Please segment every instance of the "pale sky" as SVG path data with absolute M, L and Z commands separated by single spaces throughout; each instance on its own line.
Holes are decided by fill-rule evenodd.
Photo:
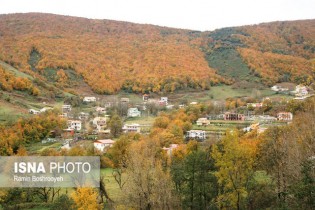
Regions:
M 0 14 L 16 13 L 35 12 L 49 13 L 100 19 L 107 19 L 125 21 L 137 23 L 144 23 L 171 27 L 198 30 L 203 31 L 232 26 L 247 25 L 282 20 L 315 19 L 315 0 L 0 0 Z

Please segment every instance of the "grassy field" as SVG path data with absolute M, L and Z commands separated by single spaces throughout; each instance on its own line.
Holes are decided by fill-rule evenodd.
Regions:
M 44 150 L 49 148 L 53 148 L 57 149 L 61 147 L 63 145 L 60 142 L 46 143 L 37 142 L 37 143 L 32 144 L 26 147 L 26 148 L 29 153 L 35 155 L 33 154 L 38 154 L 42 152 Z
M 19 77 L 27 78 L 31 80 L 33 80 L 33 77 L 20 71 L 8 64 L 2 61 L 0 61 L 0 67 L 1 65 L 4 69 L 9 71 L 15 75 Z
M 120 200 L 122 196 L 122 192 L 119 187 L 119 186 L 115 180 L 112 174 L 113 170 L 114 169 L 108 168 L 104 169 L 101 169 L 101 176 L 105 176 L 105 187 L 108 193 L 109 193 L 109 197 L 114 201 L 116 201 Z

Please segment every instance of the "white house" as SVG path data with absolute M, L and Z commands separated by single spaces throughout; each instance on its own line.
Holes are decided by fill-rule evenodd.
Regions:
M 206 135 L 205 131 L 201 130 L 191 130 L 186 133 L 186 138 L 191 139 L 204 140 L 206 139 Z
M 123 129 L 123 132 L 126 133 L 133 132 L 140 133 L 140 131 L 141 129 L 139 124 L 125 124 L 122 129 Z
M 81 112 L 79 114 L 79 118 L 80 120 L 84 120 L 89 118 L 89 113 Z
M 280 121 L 292 121 L 293 119 L 293 114 L 290 112 L 279 112 L 277 115 L 277 119 Z
M 301 97 L 308 95 L 308 90 L 306 86 L 302 85 L 297 85 L 295 89 L 295 91 L 291 91 L 296 95 L 294 96 Z
M 106 108 L 102 107 L 96 107 L 95 111 L 96 109 L 96 113 L 97 112 L 100 114 L 106 114 Z
M 104 117 L 95 117 L 92 122 L 93 122 L 93 124 L 96 128 L 99 133 L 100 131 L 105 129 L 106 127 L 106 118 Z
M 256 108 L 262 108 L 263 107 L 263 103 L 247 103 L 247 108 L 251 107 Z
M 96 102 L 96 97 L 84 97 L 83 100 L 83 102 Z
M 276 86 L 271 87 L 271 91 L 272 90 L 276 92 L 282 92 L 287 91 L 290 89 L 282 87 L 278 85 L 274 85 Z
M 200 126 L 205 126 L 210 125 L 210 121 L 206 118 L 199 118 L 196 122 L 197 125 Z
M 50 110 L 54 109 L 50 107 L 45 107 L 41 109 L 40 108 L 40 112 L 45 112 L 49 110 Z
M 102 152 L 104 152 L 105 149 L 112 147 L 115 141 L 114 141 L 110 139 L 106 139 L 102 140 L 96 140 L 93 144 L 95 148 L 96 149 Z
M 41 112 L 34 109 L 29 109 L 29 113 L 32 114 L 36 115 L 40 113 Z
M 81 130 L 82 124 L 82 122 L 78 120 L 68 120 L 67 125 L 68 123 L 68 129 L 70 129 L 77 130 L 77 131 Z
M 190 105 L 197 105 L 199 103 L 197 102 L 191 102 Z
M 121 101 L 123 103 L 129 103 L 130 101 L 130 99 L 128 98 L 121 98 L 120 102 Z
M 164 105 L 164 106 L 168 105 L 168 97 L 161 97 L 159 101 L 158 100 L 159 105 Z
M 139 108 L 129 108 L 128 111 L 127 116 L 130 117 L 140 117 L 141 116 L 141 112 L 137 109 Z

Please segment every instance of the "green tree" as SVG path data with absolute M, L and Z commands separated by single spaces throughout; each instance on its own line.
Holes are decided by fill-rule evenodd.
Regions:
M 117 113 L 114 113 L 109 122 L 109 126 L 111 134 L 112 134 L 112 136 L 116 138 L 119 137 L 122 132 L 122 129 L 123 123 L 121 119 Z
M 194 150 L 187 155 L 183 160 L 175 159 L 172 161 L 171 170 L 172 177 L 177 191 L 181 196 L 182 202 L 184 208 L 195 209 L 201 209 L 199 210 L 210 208 L 212 209 L 215 208 L 214 200 L 217 195 L 217 190 L 218 188 L 216 178 L 214 175 L 214 162 L 210 158 L 205 151 L 198 150 Z

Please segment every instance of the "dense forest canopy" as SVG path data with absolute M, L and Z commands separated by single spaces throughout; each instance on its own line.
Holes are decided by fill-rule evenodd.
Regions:
M 281 81 L 290 81 L 298 83 L 313 82 L 315 67 L 314 61 L 315 47 L 315 20 L 279 22 L 244 27 L 220 29 L 212 32 L 202 32 L 106 20 L 98 20 L 47 14 L 29 13 L 23 14 L 0 15 L 0 60 L 7 62 L 22 71 L 42 80 L 56 83 L 65 83 L 72 79 L 69 75 L 64 76 L 64 70 L 73 71 L 82 78 L 97 93 L 112 94 L 121 90 L 129 92 L 172 92 L 179 89 L 209 89 L 211 85 L 223 83 L 229 84 L 238 79 L 245 79 L 260 82 L 267 85 Z

